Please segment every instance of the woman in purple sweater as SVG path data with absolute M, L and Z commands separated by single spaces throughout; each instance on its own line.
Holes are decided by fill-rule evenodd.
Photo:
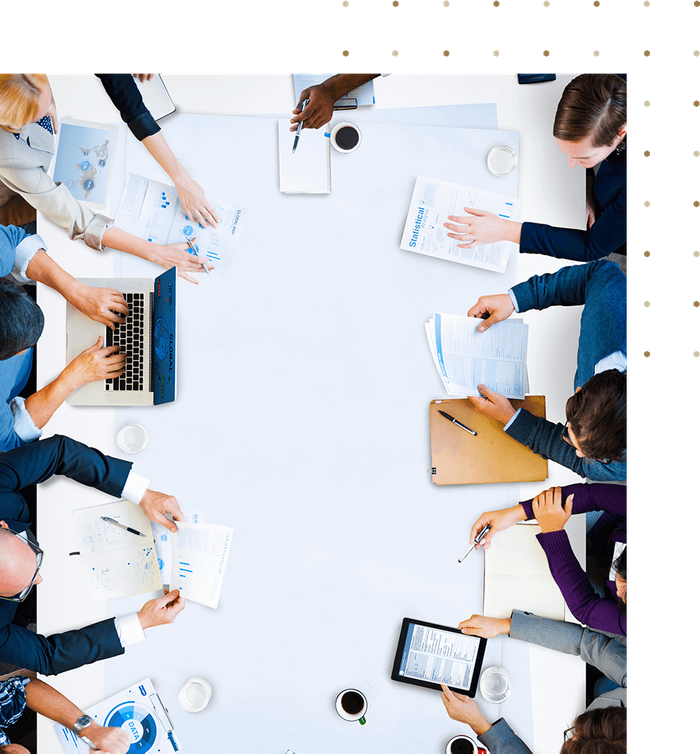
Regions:
M 596 592 L 573 552 L 564 525 L 571 515 L 593 511 L 604 512 L 589 533 L 589 538 L 603 545 L 609 553 L 609 564 L 616 560 L 626 545 L 626 486 L 610 484 L 576 484 L 570 486 L 550 488 L 534 498 L 507 509 L 484 513 L 473 526 L 470 538 L 472 543 L 477 535 L 488 523 L 492 527 L 479 545 L 487 549 L 494 535 L 518 522 L 535 518 L 543 531 L 537 537 L 547 557 L 551 573 L 557 583 L 570 610 L 577 620 L 591 628 L 619 635 L 626 636 L 626 579 L 619 574 L 607 579 L 606 585 L 609 596 L 601 597 Z

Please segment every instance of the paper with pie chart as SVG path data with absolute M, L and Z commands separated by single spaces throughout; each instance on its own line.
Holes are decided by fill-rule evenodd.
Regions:
M 173 186 L 134 175 L 129 175 L 114 224 L 123 230 L 152 243 L 163 244 L 182 243 L 188 239 L 193 242 L 198 255 L 204 261 L 215 266 L 210 275 L 215 278 L 225 275 L 231 265 L 240 236 L 245 209 L 235 205 L 226 205 L 210 200 L 222 222 L 215 227 L 204 227 L 187 217 L 181 206 L 176 190 Z

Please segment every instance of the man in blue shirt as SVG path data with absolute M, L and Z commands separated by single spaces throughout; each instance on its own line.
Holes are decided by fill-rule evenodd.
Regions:
M 41 310 L 28 294 L 17 283 L 26 284 L 38 281 L 55 289 L 70 303 L 91 318 L 113 328 L 129 310 L 120 292 L 102 288 L 92 288 L 80 283 L 62 269 L 46 254 L 44 241 L 37 235 L 28 235 L 22 228 L 0 226 L 0 453 L 33 441 L 41 436 L 43 428 L 56 410 L 74 390 L 89 382 L 121 374 L 126 355 L 118 353 L 117 347 L 103 348 L 101 340 L 74 359 L 54 381 L 26 399 L 19 396 L 29 378 L 33 357 L 33 349 L 43 329 L 44 319 Z
M 504 320 L 513 313 L 559 305 L 563 306 L 584 305 L 581 320 L 576 372 L 574 380 L 575 393 L 568 399 L 566 407 L 567 425 L 555 424 L 534 416 L 522 408 L 516 411 L 506 398 L 482 385 L 478 386 L 481 397 L 470 398 L 478 411 L 503 423 L 506 433 L 539 454 L 573 470 L 580 475 L 595 481 L 626 481 L 626 278 L 617 265 L 606 259 L 587 264 L 561 268 L 557 273 L 533 277 L 509 290 L 507 294 L 481 297 L 467 313 L 472 317 L 488 316 L 478 329 L 483 332 L 494 323 Z

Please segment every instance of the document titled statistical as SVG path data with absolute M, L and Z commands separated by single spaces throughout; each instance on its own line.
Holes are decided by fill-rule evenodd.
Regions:
M 528 388 L 526 363 L 527 353 L 528 326 L 520 320 L 507 320 L 493 325 L 485 332 L 481 333 L 476 329 L 483 320 L 464 316 L 436 313 L 425 326 L 429 344 L 435 364 L 448 394 L 455 396 L 479 396 L 478 384 L 482 384 L 508 398 L 523 399 Z
M 159 244 L 183 243 L 188 239 L 193 242 L 198 256 L 215 267 L 210 274 L 215 278 L 224 275 L 231 265 L 240 234 L 245 210 L 241 207 L 214 203 L 215 210 L 222 222 L 215 227 L 204 227 L 187 217 L 182 209 L 176 189 L 172 186 L 129 174 L 115 222 L 116 226 L 142 239 Z
M 500 195 L 423 176 L 417 176 L 400 245 L 402 249 L 503 273 L 506 268 L 511 251 L 517 246 L 508 240 L 466 248 L 457 248 L 461 241 L 447 237 L 450 231 L 444 225 L 449 215 L 466 216 L 465 208 L 474 208 L 491 212 L 505 219 L 517 220 L 521 203 L 517 198 Z

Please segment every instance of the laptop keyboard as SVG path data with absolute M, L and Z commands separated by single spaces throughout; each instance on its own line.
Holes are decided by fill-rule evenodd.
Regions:
M 124 322 L 116 325 L 114 331 L 107 327 L 107 346 L 118 345 L 121 351 L 127 353 L 124 372 L 121 376 L 105 380 L 105 389 L 113 391 L 142 391 L 144 376 L 144 353 L 145 293 L 124 293 L 130 312 Z

